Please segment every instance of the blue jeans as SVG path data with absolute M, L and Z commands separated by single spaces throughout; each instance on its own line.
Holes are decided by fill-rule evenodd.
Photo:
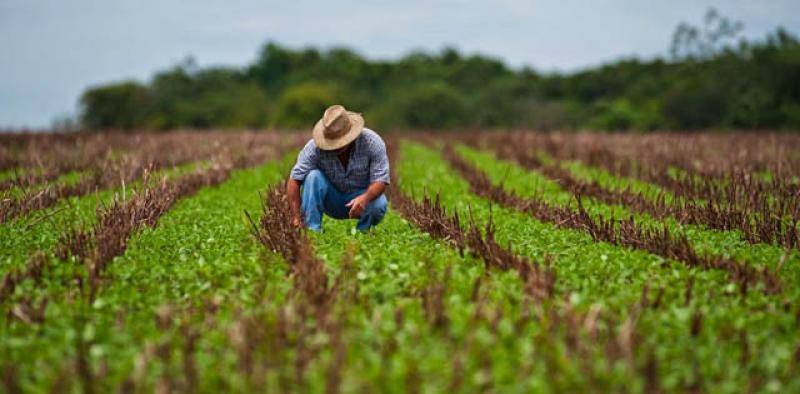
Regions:
M 312 231 L 321 231 L 322 213 L 336 219 L 349 219 L 349 208 L 344 205 L 357 196 L 364 193 L 366 189 L 356 191 L 348 193 L 342 193 L 335 188 L 320 170 L 315 169 L 309 172 L 304 180 L 302 193 L 301 206 L 305 223 Z M 378 224 L 384 216 L 387 210 L 387 198 L 382 194 L 367 205 L 358 221 L 356 229 L 360 231 L 365 231 Z

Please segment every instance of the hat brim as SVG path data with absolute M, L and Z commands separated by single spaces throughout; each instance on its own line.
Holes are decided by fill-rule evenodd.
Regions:
M 335 150 L 343 147 L 354 141 L 362 132 L 364 125 L 364 120 L 361 114 L 353 112 L 347 111 L 347 115 L 350 119 L 352 127 L 345 134 L 335 139 L 325 138 L 323 131 L 324 131 L 323 119 L 318 120 L 313 129 L 312 134 L 313 139 L 318 148 L 322 150 Z

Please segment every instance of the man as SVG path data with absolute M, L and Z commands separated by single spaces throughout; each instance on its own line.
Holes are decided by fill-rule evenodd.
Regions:
M 301 151 L 287 183 L 287 193 L 293 217 L 293 224 L 299 227 L 304 225 L 314 231 L 321 231 L 323 213 L 335 219 L 358 219 L 357 230 L 366 231 L 380 222 L 388 209 L 384 189 L 390 183 L 388 159 L 385 144 L 378 134 L 364 126 L 364 119 L 360 114 L 348 111 L 342 105 L 333 105 L 326 109 L 322 117 L 313 128 L 312 138 Z

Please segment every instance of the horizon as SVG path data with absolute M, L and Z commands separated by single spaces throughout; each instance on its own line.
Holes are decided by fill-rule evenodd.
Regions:
M 414 52 L 437 53 L 447 46 L 457 49 L 462 55 L 480 55 L 497 59 L 515 70 L 527 67 L 544 74 L 569 74 L 625 59 L 650 60 L 667 57 L 672 34 L 679 23 L 701 24 L 706 10 L 714 6 L 723 16 L 745 23 L 740 38 L 759 40 L 780 27 L 796 35 L 800 27 L 800 5 L 780 0 L 769 4 L 750 4 L 742 1 L 692 2 L 686 1 L 670 4 L 641 4 L 628 0 L 608 0 L 593 10 L 577 2 L 555 3 L 506 0 L 498 3 L 450 1 L 428 4 L 416 2 L 403 6 L 382 2 L 357 8 L 358 23 L 352 29 L 341 29 L 336 17 L 349 14 L 345 3 L 330 20 L 322 20 L 322 11 L 311 2 L 260 4 L 258 9 L 248 9 L 254 3 L 244 0 L 224 5 L 203 2 L 204 7 L 181 8 L 179 4 L 168 3 L 162 8 L 82 0 L 81 5 L 15 1 L 0 3 L 0 42 L 13 56 L 4 56 L 0 63 L 0 130 L 47 129 L 57 117 L 77 115 L 79 95 L 89 87 L 122 80 L 149 81 L 156 73 L 170 68 L 191 56 L 199 67 L 245 67 L 253 62 L 263 46 L 269 41 L 293 49 L 312 47 L 325 50 L 335 47 L 347 47 L 368 60 L 393 61 Z M 298 27 L 295 19 L 301 16 L 321 23 Z M 458 5 L 459 14 L 450 12 Z M 557 37 L 543 36 L 553 32 Z

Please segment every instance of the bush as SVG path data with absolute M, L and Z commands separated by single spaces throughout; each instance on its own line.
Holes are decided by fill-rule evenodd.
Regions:
M 138 127 L 143 119 L 149 92 L 146 87 L 132 81 L 128 81 L 99 87 L 88 90 L 81 96 L 80 102 L 82 109 L 81 121 L 86 128 L 93 129 L 118 129 L 129 130 Z
M 683 80 L 673 86 L 666 94 L 664 100 L 664 115 L 672 121 L 675 127 L 685 129 L 698 129 L 711 127 L 718 123 L 721 116 L 725 111 L 726 104 L 729 96 L 725 93 L 723 84 L 710 78 L 695 77 L 691 79 Z
M 395 125 L 401 128 L 429 128 L 444 129 L 467 125 L 471 122 L 467 115 L 465 102 L 461 95 L 446 83 L 437 81 L 418 84 L 405 91 L 398 93 L 396 97 L 387 99 L 385 104 L 372 112 L 374 123 L 380 125 Z
M 289 87 L 278 100 L 271 118 L 270 125 L 274 127 L 303 128 L 310 128 L 319 119 L 326 108 L 331 105 L 337 103 L 342 95 L 336 85 L 331 83 L 322 83 L 309 82 Z
M 667 127 L 667 123 L 660 112 L 660 103 L 656 100 L 650 100 L 637 105 L 626 99 L 618 99 L 611 102 L 603 101 L 595 105 L 596 115 L 591 118 L 589 122 L 589 127 L 598 130 L 612 130 L 616 131 L 625 130 L 640 130 L 645 131 L 649 130 L 662 129 Z

